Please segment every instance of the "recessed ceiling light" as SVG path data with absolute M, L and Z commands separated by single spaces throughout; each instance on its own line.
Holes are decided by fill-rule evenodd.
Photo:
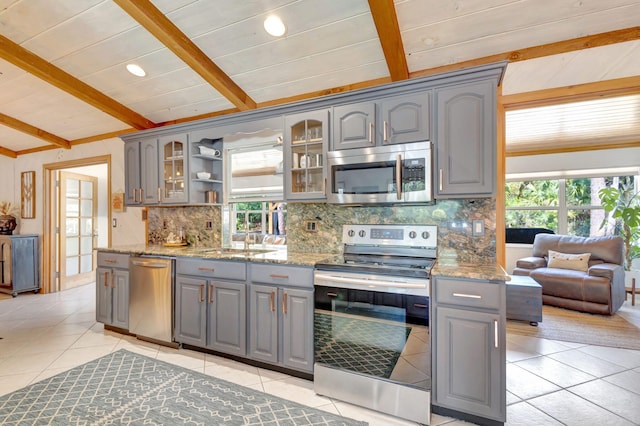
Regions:
M 139 77 L 143 77 L 146 76 L 146 72 L 139 65 L 135 64 L 127 64 L 126 67 L 129 72 L 134 75 Z
M 264 27 L 267 33 L 273 36 L 278 37 L 283 36 L 286 30 L 284 23 L 278 16 L 274 15 L 270 15 L 265 19 L 264 23 Z

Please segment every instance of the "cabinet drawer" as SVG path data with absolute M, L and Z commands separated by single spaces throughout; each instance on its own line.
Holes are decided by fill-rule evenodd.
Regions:
M 100 252 L 100 250 L 97 254 L 97 266 L 102 267 L 116 268 L 125 269 L 129 268 L 129 254 L 124 254 L 105 252 Z
M 176 270 L 177 274 L 185 275 L 200 276 L 210 278 L 219 278 L 246 281 L 246 266 L 244 262 L 221 261 L 197 259 L 178 259 L 176 263 Z
M 255 282 L 279 285 L 284 285 L 307 288 L 313 288 L 313 269 L 311 268 L 284 266 L 269 264 L 254 264 L 249 264 L 250 270 L 250 281 Z
M 486 281 L 461 280 L 437 278 L 435 281 L 435 294 L 436 302 L 440 304 L 449 304 L 476 308 L 499 309 L 501 304 L 501 285 L 497 283 Z

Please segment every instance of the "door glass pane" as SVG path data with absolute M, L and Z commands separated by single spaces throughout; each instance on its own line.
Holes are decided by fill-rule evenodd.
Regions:
M 78 238 L 70 237 L 72 238 L 66 238 L 66 252 L 67 256 L 77 256 L 79 253 Z
M 79 195 L 79 180 L 75 179 L 67 179 L 66 182 L 66 191 L 65 196 L 68 197 L 76 197 L 76 199 Z
M 93 256 L 91 255 L 85 255 L 81 256 L 80 272 L 83 273 L 92 271 L 92 260 Z
M 92 242 L 93 238 L 92 236 L 89 236 L 85 237 L 81 237 L 81 254 L 88 254 L 92 253 Z
M 92 219 L 90 218 L 81 218 L 81 235 L 91 235 L 93 234 L 92 223 Z
M 75 218 L 67 218 L 66 220 L 66 224 L 65 228 L 66 230 L 66 234 L 69 236 L 78 236 L 79 232 L 79 219 Z
M 78 262 L 78 258 L 76 257 L 66 258 L 66 276 L 78 275 L 79 271 Z
M 81 198 L 92 198 L 93 194 L 93 183 L 88 181 L 81 181 Z
M 82 200 L 81 203 L 81 213 L 80 215 L 84 217 L 92 217 L 93 203 L 91 199 L 87 199 L 89 200 Z
M 71 198 L 66 200 L 66 216 L 69 217 L 78 217 L 79 215 L 79 201 L 80 200 Z

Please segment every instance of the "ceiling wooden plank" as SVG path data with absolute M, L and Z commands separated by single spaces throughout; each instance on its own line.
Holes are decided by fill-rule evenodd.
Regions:
M 156 127 L 154 123 L 134 111 L 119 103 L 99 91 L 48 62 L 5 37 L 0 34 L 0 57 L 60 89 L 122 121 L 140 130 Z
M 12 158 L 17 158 L 18 156 L 18 152 L 8 149 L 4 147 L 0 146 L 0 155 L 1 155 Z
M 70 149 L 71 145 L 69 141 L 48 132 L 4 114 L 0 113 L 0 123 L 6 126 L 35 137 L 50 143 L 66 149 Z
M 421 70 L 410 73 L 410 78 L 416 78 L 478 66 L 503 61 L 516 62 L 580 50 L 640 39 L 640 27 L 632 27 L 630 28 L 602 33 L 583 37 L 506 52 L 475 59 L 423 70 Z
M 378 34 L 392 81 L 397 81 L 409 79 L 409 72 L 403 43 L 393 0 L 368 0 L 369 5 Z
M 543 106 L 562 103 L 572 102 L 617 96 L 621 96 L 640 93 L 640 76 L 634 76 L 610 80 L 582 84 L 565 87 L 548 89 L 502 96 L 502 101 L 506 109 L 510 110 Z
M 256 102 L 246 93 L 203 52 L 174 24 L 148 0 L 114 0 L 120 7 L 182 60 L 238 108 L 242 111 L 256 109 Z

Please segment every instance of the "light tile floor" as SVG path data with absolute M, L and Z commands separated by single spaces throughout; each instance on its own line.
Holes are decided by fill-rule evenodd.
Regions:
M 95 321 L 95 285 L 87 285 L 59 293 L 43 295 L 24 293 L 15 298 L 0 294 L 0 396 L 122 348 L 175 364 L 304 404 L 367 422 L 372 426 L 412 425 L 412 423 L 317 395 L 312 391 L 312 382 L 196 351 L 170 349 L 104 330 L 103 325 Z M 508 334 L 507 373 L 507 425 L 640 425 L 640 351 L 618 349 L 547 340 Z M 430 424 L 454 426 L 466 423 L 433 414 Z

